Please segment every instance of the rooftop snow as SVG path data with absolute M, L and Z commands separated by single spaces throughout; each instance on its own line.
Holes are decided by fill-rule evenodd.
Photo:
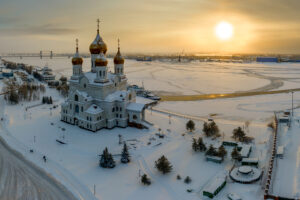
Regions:
M 146 104 L 136 103 L 131 103 L 127 106 L 127 110 L 140 112 L 144 109 L 145 105 Z
M 94 104 L 93 104 L 84 112 L 92 114 L 97 114 L 103 112 L 103 110 L 98 106 Z
M 225 182 L 226 182 L 226 174 L 224 173 L 220 173 L 222 174 L 219 174 L 215 177 L 214 178 L 211 182 L 206 185 L 203 191 L 210 192 L 208 193 L 214 194 L 217 189 Z
M 121 91 L 117 91 L 113 93 L 108 95 L 105 99 L 107 101 L 118 101 L 116 100 L 120 101 L 123 101 L 127 95 L 127 91 L 123 90 Z

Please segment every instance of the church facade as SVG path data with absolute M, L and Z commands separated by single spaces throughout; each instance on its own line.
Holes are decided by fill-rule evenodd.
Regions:
M 98 26 L 96 38 L 95 39 L 90 46 L 91 60 L 91 70 L 87 72 L 82 72 L 82 67 L 83 59 L 79 56 L 78 47 L 78 42 L 76 46 L 76 53 L 72 59 L 73 73 L 69 81 L 69 90 L 67 99 L 61 106 L 61 120 L 67 123 L 73 124 L 85 129 L 96 131 L 103 128 L 108 128 L 134 126 L 139 128 L 143 127 L 145 105 L 140 103 L 136 103 L 136 93 L 132 90 L 127 90 L 127 79 L 124 73 L 124 63 L 125 61 L 120 52 L 120 46 L 118 46 L 118 51 L 114 59 L 114 72 L 108 72 L 106 55 L 107 47 L 99 33 L 99 26 Z

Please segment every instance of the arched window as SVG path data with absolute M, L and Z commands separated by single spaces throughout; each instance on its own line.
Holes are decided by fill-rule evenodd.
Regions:
M 75 95 L 74 100 L 77 101 L 78 101 L 78 95 Z
M 99 71 L 99 75 L 101 78 L 102 74 L 102 71 Z
M 133 119 L 136 120 L 137 118 L 137 116 L 135 115 L 133 115 Z
M 86 88 L 86 84 L 84 83 L 83 87 L 84 85 L 84 88 Z
M 83 107 L 81 105 L 81 112 L 83 112 Z
M 75 107 L 75 112 L 78 113 L 79 113 L 79 106 L 77 104 Z
M 116 111 L 115 110 L 115 108 L 112 108 L 112 112 Z
M 129 94 L 129 100 L 131 100 L 132 96 L 133 95 Z

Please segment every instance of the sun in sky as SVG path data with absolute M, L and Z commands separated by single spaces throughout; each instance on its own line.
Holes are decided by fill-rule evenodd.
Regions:
M 232 25 L 232 24 L 229 23 L 225 21 L 221 21 L 223 22 L 219 22 L 215 27 L 215 35 L 216 35 L 218 39 L 223 40 L 228 40 L 233 37 L 233 29 L 234 29 Z

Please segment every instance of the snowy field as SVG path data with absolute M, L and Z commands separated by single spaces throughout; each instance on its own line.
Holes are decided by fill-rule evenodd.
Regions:
M 246 121 L 250 121 L 248 135 L 255 138 L 253 151 L 250 157 L 259 157 L 259 165 L 263 170 L 267 169 L 271 132 L 266 126 L 271 120 L 275 111 L 281 111 L 291 107 L 291 94 L 276 94 L 269 95 L 187 102 L 161 102 L 154 108 L 173 113 L 169 125 L 169 115 L 148 110 L 145 118 L 155 126 L 148 130 L 141 130 L 130 128 L 123 129 L 117 128 L 110 130 L 104 129 L 94 133 L 60 122 L 60 108 L 50 110 L 50 105 L 38 106 L 25 111 L 25 107 L 40 102 L 32 102 L 14 106 L 6 105 L 4 110 L 6 118 L 5 124 L 9 134 L 27 147 L 34 149 L 42 155 L 45 155 L 62 167 L 78 180 L 88 187 L 92 193 L 96 186 L 96 197 L 101 200 L 112 199 L 129 200 L 133 199 L 158 200 L 193 200 L 204 199 L 201 193 L 202 189 L 218 172 L 231 169 L 233 163 L 228 156 L 222 164 L 218 164 L 205 161 L 203 153 L 194 153 L 191 148 L 191 141 L 193 137 L 203 136 L 202 129 L 203 119 L 214 118 L 221 131 L 222 139 L 230 140 L 234 128 L 244 125 Z M 223 93 L 241 91 L 268 89 L 272 90 L 290 88 L 298 88 L 300 64 L 260 64 L 254 63 L 244 64 L 222 63 L 185 63 L 151 62 L 147 63 L 130 60 L 125 61 L 125 70 L 130 83 L 141 85 L 144 83 L 145 88 L 163 94 L 180 94 L 184 95 L 210 93 Z M 118 145 L 118 134 L 121 134 L 129 146 L 132 162 L 128 164 L 120 164 L 118 156 L 114 156 L 118 165 L 113 169 L 103 169 L 98 166 L 99 155 L 106 146 L 112 154 L 120 154 L 122 146 Z M 224 200 L 229 192 L 237 192 L 244 200 L 263 199 L 262 181 L 248 185 L 238 184 L 228 180 L 228 184 L 215 199 Z M 45 60 L 24 58 L 20 61 L 18 58 L 13 61 L 42 66 L 47 62 L 55 72 L 69 77 L 72 71 L 71 63 L 69 59 L 58 58 Z M 167 175 L 161 175 L 154 167 L 154 162 L 163 154 L 169 159 L 173 166 L 174 171 Z M 188 117 L 196 117 L 196 133 L 186 133 L 185 124 Z M 139 181 L 139 173 L 147 173 L 153 183 L 149 186 L 142 186 Z M 47 95 L 53 96 L 57 106 L 64 101 L 55 90 L 47 89 Z M 192 177 L 192 183 L 186 184 L 176 179 L 178 173 L 183 179 L 187 176 Z M 163 139 L 158 138 L 155 134 L 160 127 L 167 136 Z M 295 93 L 295 107 L 300 107 L 300 94 Z M 84 71 L 89 69 L 90 59 L 84 59 Z M 208 145 L 215 142 L 210 139 L 204 138 L 204 142 Z M 56 139 L 64 140 L 67 144 L 63 145 L 56 142 Z M 176 117 L 176 113 L 185 115 L 186 118 Z M 191 193 L 187 193 L 186 189 L 193 189 Z M 112 70 L 112 60 L 109 60 L 110 67 Z M 232 149 L 227 148 L 229 155 Z

